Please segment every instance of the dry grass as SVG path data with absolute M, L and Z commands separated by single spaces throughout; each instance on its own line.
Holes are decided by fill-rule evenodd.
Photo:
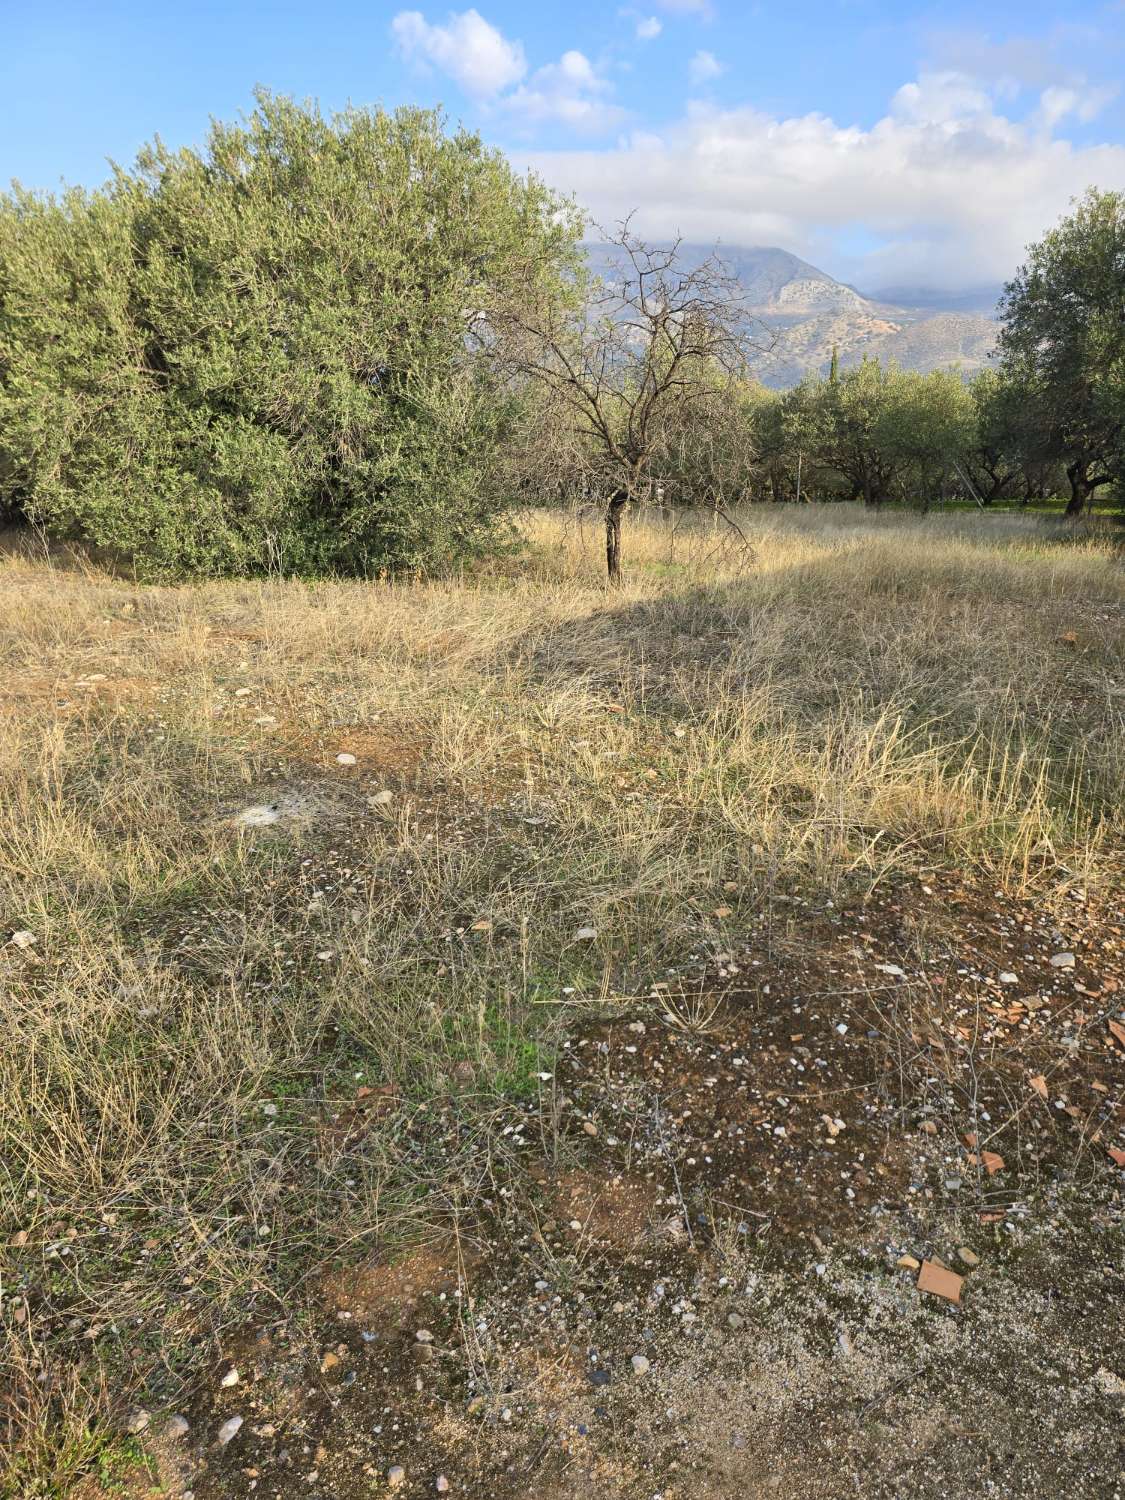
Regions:
M 531 517 L 528 553 L 473 578 L 397 585 L 267 583 L 148 589 L 74 565 L 10 555 L 0 572 L 2 842 L 4 922 L 36 941 L 2 949 L 0 1200 L 11 1430 L 26 1463 L 11 1485 L 56 1487 L 77 1439 L 51 1440 L 104 1384 L 169 1391 L 207 1348 L 206 1336 L 267 1299 L 299 1307 L 308 1270 L 333 1257 L 447 1225 L 494 1188 L 499 1132 L 515 1100 L 535 1100 L 555 1034 L 573 1008 L 642 986 L 701 947 L 700 912 L 720 899 L 750 910 L 795 889 L 863 891 L 899 874 L 953 864 L 1046 900 L 1111 883 L 1121 873 L 1123 575 L 1111 540 L 1013 518 L 867 519 L 845 506 L 741 517 L 746 543 L 728 527 L 655 521 L 628 531 L 629 582 L 612 596 L 601 587 L 598 528 L 582 518 Z M 266 800 L 299 814 L 259 831 L 236 824 L 239 809 Z M 454 1092 L 457 1130 L 436 1130 L 434 1102 Z

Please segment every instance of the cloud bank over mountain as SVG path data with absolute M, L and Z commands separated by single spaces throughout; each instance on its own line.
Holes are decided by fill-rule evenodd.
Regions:
M 635 212 L 634 228 L 648 237 L 685 236 L 743 246 L 774 244 L 832 267 L 835 274 L 869 287 L 902 284 L 960 289 L 1001 281 L 1011 274 L 1025 250 L 1090 185 L 1125 189 L 1125 144 L 1109 125 L 1107 140 L 1097 140 L 1097 122 L 1119 94 L 1116 84 L 1091 77 L 1071 56 L 1077 31 L 1088 58 L 1096 30 L 1059 24 L 1050 35 L 997 41 L 970 33 L 934 33 L 923 46 L 930 61 L 871 107 L 864 124 L 817 111 L 789 115 L 740 97 L 737 62 L 718 47 L 719 11 L 709 0 L 653 0 L 643 9 L 623 8 L 621 41 L 586 52 L 574 47 L 536 64 L 533 48 L 472 8 L 431 22 L 420 10 L 402 11 L 390 23 L 398 53 L 410 69 L 453 82 L 471 103 L 486 133 L 579 200 L 603 224 Z M 642 113 L 627 86 L 653 69 L 670 27 L 677 27 L 679 64 L 668 54 Z M 668 66 L 678 67 L 678 86 L 668 89 Z
M 832 265 L 836 273 L 869 286 L 905 282 L 956 287 L 1003 280 L 1012 273 L 1028 243 L 1039 236 L 1089 184 L 1125 189 L 1125 145 L 1077 144 L 1055 133 L 1069 115 L 1094 104 L 1053 85 L 1043 91 L 1041 113 L 1028 122 L 1007 118 L 989 92 L 966 74 L 946 71 L 924 75 L 898 89 L 885 115 L 869 128 L 843 125 L 819 113 L 781 120 L 748 105 L 725 109 L 693 102 L 682 119 L 659 131 L 634 131 L 608 147 L 528 153 L 528 162 L 553 184 L 575 195 L 600 222 L 612 222 L 634 209 L 636 231 L 662 239 L 674 234 L 738 245 L 772 244 Z M 847 248 L 856 235 L 864 242 L 859 250 Z

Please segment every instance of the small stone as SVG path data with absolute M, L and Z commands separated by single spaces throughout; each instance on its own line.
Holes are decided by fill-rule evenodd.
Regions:
M 609 1371 L 605 1369 L 596 1369 L 591 1372 L 590 1379 L 592 1384 L 597 1387 L 603 1387 L 608 1385 L 611 1379 Z
M 897 1259 L 896 1264 L 898 1268 L 910 1271 L 917 1271 L 920 1267 L 920 1263 L 916 1258 L 909 1254 L 903 1254 Z
M 598 1134 L 598 1127 L 591 1121 L 585 1121 L 583 1124 L 583 1130 L 589 1137 L 596 1137 Z
M 339 765 L 346 766 L 353 766 L 357 763 L 357 759 L 355 755 L 348 752 L 341 752 L 336 757 L 336 761 Z
M 131 1434 L 139 1434 L 147 1428 L 150 1422 L 150 1413 L 142 1408 L 134 1408 L 129 1414 L 125 1422 L 126 1431 Z
M 169 1439 L 178 1440 L 186 1436 L 190 1429 L 190 1425 L 185 1416 L 177 1414 L 170 1417 L 164 1428 L 164 1436 Z
M 1051 957 L 1050 962 L 1051 966 L 1060 969 L 1073 969 L 1075 966 L 1075 955 L 1071 952 L 1065 951 L 1057 953 Z
M 231 1388 L 239 1384 L 240 1378 L 239 1372 L 236 1367 L 231 1367 L 222 1377 L 219 1384 L 224 1388 Z
M 849 1356 L 853 1353 L 854 1345 L 850 1334 L 845 1330 L 841 1329 L 837 1336 L 837 1343 L 843 1354 Z
M 323 1356 L 320 1365 L 321 1373 L 327 1373 L 340 1364 L 340 1358 L 334 1353 L 329 1352 Z
M 650 1367 L 650 1361 L 643 1355 L 637 1354 L 632 1356 L 631 1363 L 635 1373 L 640 1377 L 647 1373 Z
M 646 1035 L 646 1024 L 642 1021 L 635 1021 L 628 1024 L 626 1029 L 630 1032 L 637 1035 Z
M 37 940 L 35 934 L 27 930 L 17 930 L 12 933 L 10 940 L 10 944 L 21 950 L 25 950 L 30 948 L 36 944 Z
M 578 929 L 575 934 L 575 940 L 580 941 L 588 941 L 597 938 L 597 929 L 592 926 L 585 926 Z
M 234 1415 L 226 1420 L 218 1429 L 217 1440 L 220 1445 L 225 1446 L 235 1437 L 243 1424 L 243 1419 L 241 1415 Z
M 923 1120 L 919 1127 L 922 1132 L 929 1135 L 936 1135 L 938 1131 L 937 1124 L 931 1120 Z
M 261 804 L 248 807 L 239 814 L 236 821 L 241 825 L 253 827 L 275 825 L 280 819 L 280 812 L 276 806 L 269 804 Z
M 417 1330 L 415 1337 L 417 1341 L 422 1344 L 428 1344 L 433 1342 L 434 1336 L 430 1330 L 424 1328 Z
M 404 1468 L 400 1465 L 393 1465 L 388 1468 L 386 1477 L 388 1485 L 392 1489 L 400 1487 L 406 1481 L 406 1473 Z
M 443 1475 L 439 1475 L 435 1482 L 435 1490 L 440 1493 L 447 1493 L 450 1489 L 450 1483 L 447 1477 Z
M 394 793 L 388 789 L 383 789 L 369 797 L 367 800 L 369 806 L 388 806 L 394 799 Z
M 892 964 L 876 964 L 875 968 L 891 977 L 905 977 L 905 972 L 900 966 Z
M 960 1260 L 968 1267 L 972 1268 L 980 1265 L 980 1259 L 978 1255 L 968 1247 L 963 1246 L 958 1248 L 957 1253 Z
M 736 1331 L 742 1328 L 745 1323 L 745 1319 L 735 1311 L 729 1314 L 727 1321 L 731 1329 Z
M 999 974 L 999 983 L 1006 985 L 1013 985 L 1018 983 L 1018 977 L 1014 972 L 1006 971 Z

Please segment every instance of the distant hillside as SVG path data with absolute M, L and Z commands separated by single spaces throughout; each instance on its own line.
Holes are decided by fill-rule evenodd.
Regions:
M 744 288 L 750 308 L 774 345 L 755 362 L 755 373 L 767 384 L 782 388 L 796 383 L 808 372 L 826 372 L 835 346 L 843 366 L 859 362 L 865 354 L 895 361 L 904 368 L 924 372 L 958 365 L 967 376 L 984 366 L 996 339 L 996 324 L 991 317 L 953 305 L 924 305 L 928 294 L 913 288 L 913 305 L 871 299 L 790 253 L 774 247 L 722 247 L 720 255 Z M 620 254 L 611 245 L 588 246 L 592 267 L 609 282 L 621 275 Z M 686 267 L 701 262 L 710 252 L 710 247 L 685 243 L 680 254 Z

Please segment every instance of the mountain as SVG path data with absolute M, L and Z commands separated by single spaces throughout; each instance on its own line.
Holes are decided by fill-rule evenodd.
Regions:
M 723 262 L 741 284 L 763 351 L 752 361 L 754 372 L 767 386 L 788 387 L 810 372 L 826 373 L 835 346 L 842 366 L 858 363 L 866 354 L 897 363 L 903 368 L 922 372 L 956 366 L 969 376 L 984 366 L 996 341 L 996 323 L 980 311 L 980 301 L 967 308 L 961 298 L 913 289 L 903 302 L 870 298 L 787 251 L 772 247 L 719 247 Z M 610 283 L 622 275 L 622 254 L 612 245 L 587 246 L 593 270 Z M 679 247 L 680 264 L 689 269 L 710 255 L 712 247 L 685 243 Z

